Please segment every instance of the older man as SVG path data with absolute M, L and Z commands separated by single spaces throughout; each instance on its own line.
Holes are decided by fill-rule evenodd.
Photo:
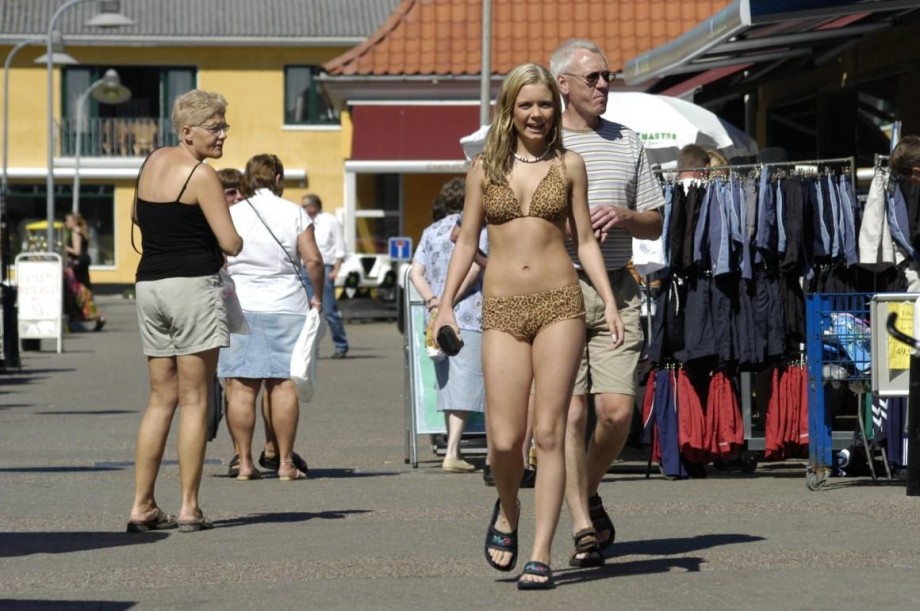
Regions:
M 349 345 L 342 318 L 337 306 L 335 295 L 334 282 L 338 274 L 345 255 L 342 227 L 334 215 L 323 212 L 321 199 L 316 194 L 307 194 L 302 199 L 302 206 L 313 222 L 316 241 L 322 256 L 325 268 L 325 287 L 323 291 L 323 312 L 330 331 L 335 349 L 332 358 L 344 358 L 349 350 Z
M 615 78 L 601 49 L 591 41 L 575 39 L 563 43 L 553 54 L 549 64 L 564 99 L 563 132 L 564 146 L 583 155 L 588 175 L 588 198 L 593 226 L 598 237 L 626 333 L 624 344 L 610 351 L 610 332 L 603 319 L 603 303 L 585 274 L 579 273 L 586 306 L 588 339 L 570 405 L 566 443 L 567 484 L 566 499 L 572 518 L 576 550 L 570 562 L 573 566 L 598 566 L 605 561 L 601 551 L 614 542 L 615 528 L 597 491 L 604 474 L 624 447 L 633 415 L 637 382 L 636 369 L 643 343 L 639 318 L 640 297 L 637 283 L 627 267 L 632 255 L 632 238 L 654 239 L 661 235 L 662 219 L 659 209 L 665 204 L 660 188 L 652 175 L 640 136 L 626 127 L 601 118 L 606 109 L 610 83 Z M 589 393 L 594 395 L 597 424 L 586 452 L 585 439 Z

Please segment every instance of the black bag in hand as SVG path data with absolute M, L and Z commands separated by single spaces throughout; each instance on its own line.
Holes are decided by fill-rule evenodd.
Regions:
M 461 340 L 450 326 L 445 325 L 438 330 L 437 337 L 437 342 L 443 352 L 449 356 L 455 356 L 464 345 L 462 339 Z

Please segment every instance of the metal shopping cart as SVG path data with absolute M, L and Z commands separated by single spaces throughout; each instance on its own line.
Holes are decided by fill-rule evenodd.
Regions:
M 846 446 L 853 439 L 853 433 L 833 432 L 833 414 L 826 409 L 825 392 L 827 384 L 846 385 L 858 395 L 857 419 L 862 439 L 866 438 L 862 413 L 863 397 L 869 389 L 872 365 L 870 315 L 871 295 L 862 293 L 841 293 L 837 294 L 813 294 L 808 296 L 806 304 L 806 350 L 808 374 L 809 456 L 809 463 L 806 473 L 806 484 L 811 491 L 822 487 L 833 472 L 833 452 Z

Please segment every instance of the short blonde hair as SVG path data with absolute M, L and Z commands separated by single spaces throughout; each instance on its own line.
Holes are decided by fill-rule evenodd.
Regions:
M 215 115 L 226 113 L 227 101 L 221 94 L 195 89 L 182 95 L 175 99 L 171 113 L 171 120 L 175 131 L 178 135 L 184 126 L 193 126 L 202 124 Z

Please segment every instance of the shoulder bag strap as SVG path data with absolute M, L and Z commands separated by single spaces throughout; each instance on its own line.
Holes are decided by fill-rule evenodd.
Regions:
M 272 231 L 262 216 L 248 198 L 244 199 L 259 219 L 269 233 L 285 254 L 285 255 L 295 270 L 295 274 L 301 283 L 307 294 L 309 300 L 309 292 L 305 283 L 299 271 L 301 269 L 290 255 L 282 243 Z

